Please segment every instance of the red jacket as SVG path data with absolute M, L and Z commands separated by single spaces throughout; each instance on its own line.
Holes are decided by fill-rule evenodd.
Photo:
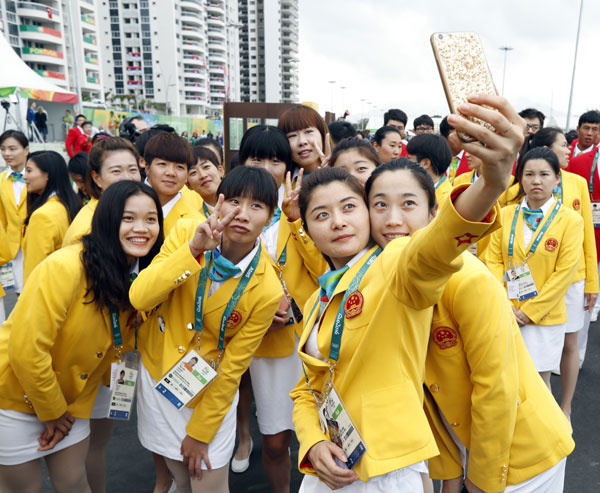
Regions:
M 588 184 L 589 188 L 593 163 L 595 156 L 599 154 L 599 161 L 593 176 L 593 191 L 590 195 L 591 202 L 600 202 L 600 179 L 598 173 L 598 167 L 600 167 L 600 147 L 596 147 L 595 151 L 587 152 L 579 155 L 570 159 L 566 170 L 576 174 L 584 178 Z M 600 228 L 595 227 L 594 229 L 596 242 L 597 258 L 598 262 L 600 262 Z
M 80 152 L 84 152 L 88 153 L 90 150 L 92 145 L 91 140 L 88 143 L 88 135 L 82 132 L 79 127 L 75 126 L 69 131 L 65 141 L 65 146 L 69 157 L 73 157 L 76 154 Z

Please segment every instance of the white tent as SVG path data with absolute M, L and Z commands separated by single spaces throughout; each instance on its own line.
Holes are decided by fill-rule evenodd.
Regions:
M 26 65 L 9 44 L 4 35 L 0 35 L 0 65 L 2 69 L 0 73 L 0 99 L 10 102 L 10 107 L 3 116 L 0 123 L 4 122 L 6 127 L 26 128 L 26 113 L 29 99 L 39 102 L 66 103 L 71 105 L 78 102 L 77 95 L 50 82 Z

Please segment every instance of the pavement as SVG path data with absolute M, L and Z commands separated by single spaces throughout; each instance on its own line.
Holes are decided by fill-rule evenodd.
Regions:
M 591 493 L 600 492 L 600 428 L 597 422 L 598 413 L 600 409 L 600 392 L 596 386 L 600 384 L 600 320 L 590 326 L 588 349 L 584 366 L 580 374 L 573 404 L 572 421 L 576 446 L 567 463 L 564 493 Z M 117 421 L 107 449 L 107 493 L 152 493 L 155 479 L 154 466 L 151 454 L 140 445 L 137 436 L 136 415 L 127 422 Z M 237 474 L 230 472 L 230 493 L 266 493 L 271 491 L 264 473 L 261 461 L 261 452 L 262 442 L 254 416 L 251 422 L 251 431 L 255 445 L 250 461 L 250 467 L 245 473 Z M 291 447 L 292 463 L 292 473 L 291 492 L 297 492 L 303 476 L 297 470 L 298 442 L 294 439 Z M 560 400 L 560 377 L 552 375 L 552 385 L 555 396 Z M 6 302 L 7 315 L 15 302 L 14 294 L 8 292 Z M 46 473 L 43 492 L 53 492 Z

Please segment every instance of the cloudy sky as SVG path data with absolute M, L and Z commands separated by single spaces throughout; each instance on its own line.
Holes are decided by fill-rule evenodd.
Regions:
M 396 0 L 300 0 L 300 54 L 300 100 L 317 102 L 322 113 L 333 108 L 338 116 L 345 108 L 351 112 L 351 121 L 356 121 L 365 113 L 371 117 L 369 128 L 380 126 L 383 111 L 396 106 L 407 112 L 410 122 L 421 113 L 446 115 L 448 109 L 429 40 L 431 33 L 449 31 L 477 31 L 480 35 L 496 85 L 501 92 L 504 54 L 500 46 L 509 46 L 515 49 L 508 53 L 504 94 L 518 110 L 531 106 L 541 109 L 548 118 L 552 116 L 561 127 L 565 125 L 568 105 L 580 0 L 426 0 L 418 1 Z M 581 112 L 600 107 L 600 0 L 584 0 L 572 113 L 574 123 Z

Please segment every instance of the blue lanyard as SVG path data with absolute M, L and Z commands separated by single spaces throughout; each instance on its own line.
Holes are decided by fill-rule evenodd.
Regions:
M 206 218 L 210 217 L 211 213 L 205 202 L 204 201 L 202 205 L 203 207 L 203 211 Z
M 557 213 L 561 206 L 562 202 L 557 200 L 554 208 L 535 238 L 531 246 L 526 253 L 526 257 L 528 257 L 536 251 L 538 245 Z M 508 253 L 509 257 L 513 257 L 515 232 L 519 214 L 521 207 L 521 203 L 516 208 L 512 223 L 509 239 L 509 244 Z
M 442 183 L 447 179 L 446 175 L 442 175 L 442 176 L 435 186 L 435 190 L 437 190 Z
M 227 321 L 233 311 L 254 273 L 260 259 L 261 251 L 261 246 L 259 242 L 258 250 L 247 269 L 246 269 L 226 307 L 221 320 L 218 348 L 222 352 L 224 348 L 224 340 Z M 198 333 L 198 338 L 203 330 L 203 307 L 207 282 L 212 256 L 212 251 L 205 252 L 205 267 L 201 270 L 196 293 L 195 314 L 195 324 L 194 328 Z
M 593 194 L 593 190 L 594 190 L 593 186 L 595 171 L 597 166 L 598 158 L 598 157 L 600 153 L 600 146 L 599 146 L 595 154 L 591 171 L 589 183 L 589 191 L 591 195 Z
M 115 347 L 117 348 L 122 345 L 122 336 L 120 327 L 119 316 L 119 312 L 115 306 L 111 303 L 109 303 L 108 306 L 110 313 L 110 318 L 113 337 L 113 342 Z
M 376 249 L 365 262 L 350 283 L 346 291 L 339 308 L 334 323 L 332 333 L 329 358 L 335 361 L 338 361 L 344 324 L 345 314 L 345 303 L 349 296 L 358 290 L 362 279 L 369 268 L 382 251 L 381 247 L 377 247 Z M 307 321 L 310 319 L 320 301 L 318 295 L 316 302 L 311 311 Z M 321 318 L 324 314 L 324 311 L 321 315 Z

